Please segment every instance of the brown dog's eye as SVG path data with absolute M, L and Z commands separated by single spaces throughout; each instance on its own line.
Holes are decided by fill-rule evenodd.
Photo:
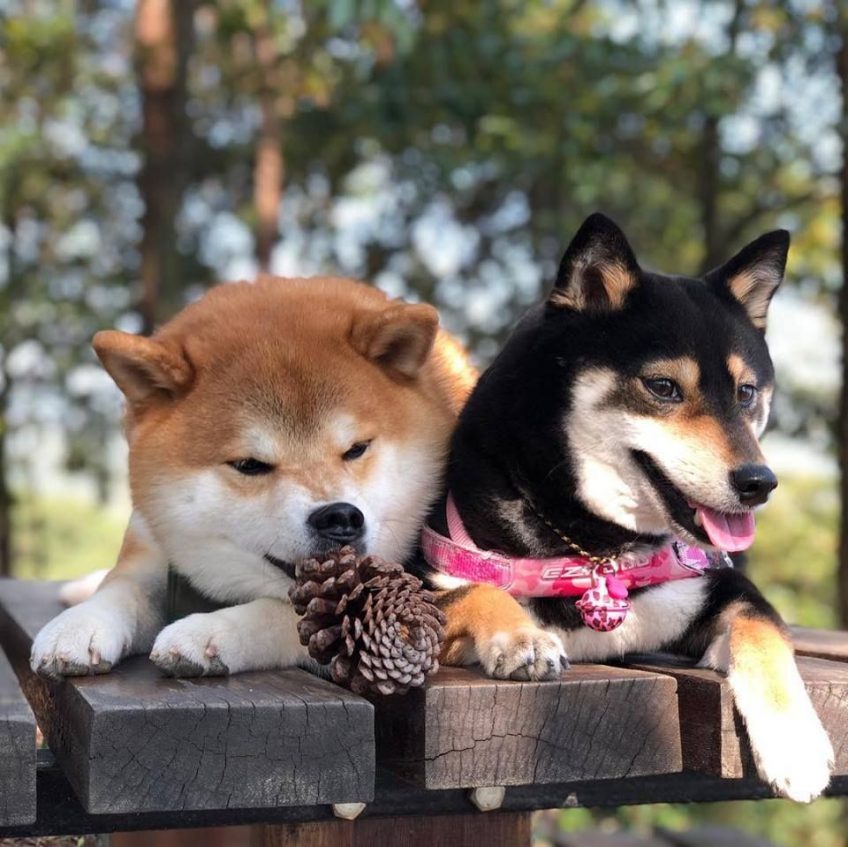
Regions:
M 232 461 L 226 463 L 241 474 L 251 476 L 269 474 L 273 469 L 274 466 L 251 457 Z
M 367 450 L 370 445 L 371 441 L 362 441 L 354 444 L 346 451 L 342 455 L 342 459 L 345 461 L 351 461 L 360 458 Z
M 646 389 L 657 398 L 669 402 L 681 402 L 683 398 L 681 390 L 677 384 L 672 380 L 665 378 L 645 378 L 642 381 Z
M 737 400 L 740 406 L 744 408 L 750 407 L 756 399 L 757 395 L 757 389 L 754 385 L 744 384 L 737 389 Z

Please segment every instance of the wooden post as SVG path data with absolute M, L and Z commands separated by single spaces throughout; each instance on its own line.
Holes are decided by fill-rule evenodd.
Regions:
M 529 847 L 531 840 L 531 812 L 508 812 L 381 818 L 365 818 L 354 822 L 336 821 L 260 826 L 255 827 L 252 847 L 378 847 L 382 845 L 397 844 L 406 847 L 516 847 Z
M 251 826 L 234 826 L 176 830 L 161 830 L 112 833 L 109 837 L 109 847 L 194 847 L 199 844 L 205 847 L 251 847 Z

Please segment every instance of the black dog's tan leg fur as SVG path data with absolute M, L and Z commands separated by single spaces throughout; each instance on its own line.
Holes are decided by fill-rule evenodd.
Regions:
M 447 618 L 445 646 L 442 653 L 442 663 L 448 665 L 461 665 L 479 661 L 489 676 L 525 680 L 538 680 L 556 678 L 567 663 L 560 637 L 538 627 L 524 608 L 513 598 L 501 589 L 489 585 L 477 584 L 440 594 L 439 603 Z
M 780 793 L 801 801 L 808 801 L 819 795 L 829 782 L 833 759 L 832 746 L 812 706 L 797 668 L 793 649 L 784 626 L 744 601 L 737 601 L 730 604 L 720 616 L 720 630 L 705 654 L 701 664 L 726 672 L 736 707 L 744 719 L 759 773 Z

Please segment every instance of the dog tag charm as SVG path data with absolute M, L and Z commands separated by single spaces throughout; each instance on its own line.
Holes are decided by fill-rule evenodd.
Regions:
M 583 622 L 587 627 L 600 632 L 610 632 L 622 624 L 631 606 L 630 602 L 627 598 L 627 590 L 616 577 L 596 574 L 593 587 L 586 591 L 576 605 L 580 611 Z M 608 586 L 608 579 L 613 582 L 613 586 Z

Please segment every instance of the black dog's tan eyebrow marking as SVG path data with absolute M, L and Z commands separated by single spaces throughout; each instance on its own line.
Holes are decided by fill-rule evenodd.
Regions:
M 681 387 L 684 397 L 684 408 L 694 410 L 699 409 L 701 404 L 701 393 L 699 388 L 700 368 L 696 360 L 689 356 L 652 359 L 641 367 L 638 377 L 634 380 L 618 381 L 614 372 L 602 370 L 598 372 L 610 375 L 613 386 L 605 397 L 598 404 L 598 408 L 618 408 L 642 415 L 654 417 L 674 416 L 682 409 L 679 404 L 659 404 L 651 397 L 646 389 L 638 385 L 640 379 L 665 378 L 675 381 Z M 587 369 L 580 378 L 591 372 Z
M 727 359 L 727 369 L 737 386 L 742 384 L 749 383 L 755 384 L 756 380 L 752 369 L 742 356 L 736 353 L 731 353 Z

